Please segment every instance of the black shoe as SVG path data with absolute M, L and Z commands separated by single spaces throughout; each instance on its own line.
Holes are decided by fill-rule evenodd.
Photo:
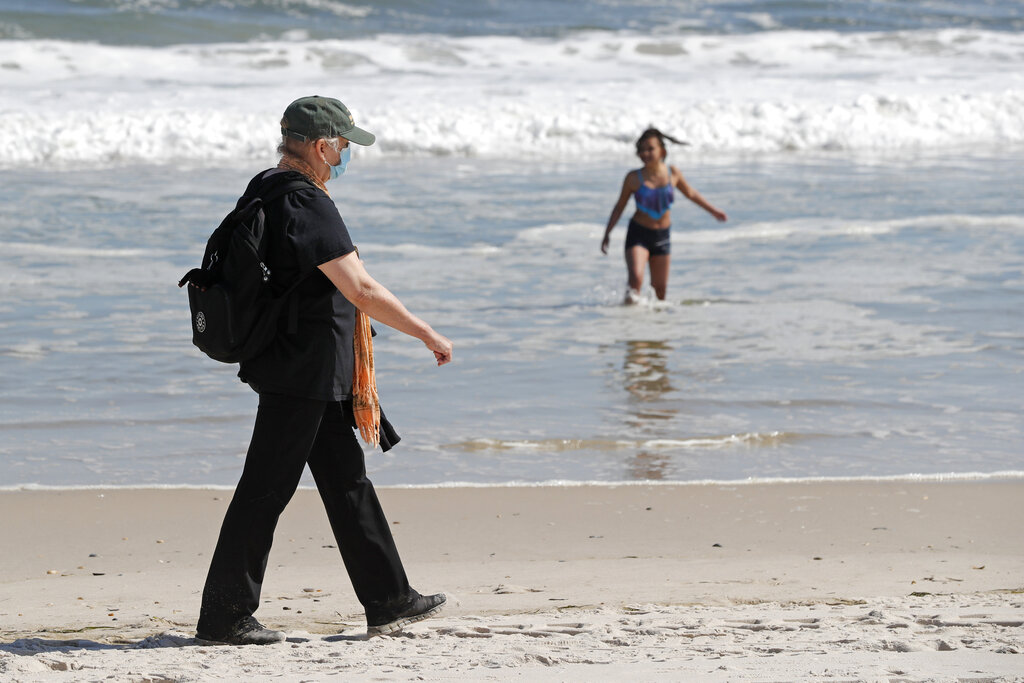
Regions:
M 442 593 L 424 596 L 412 589 L 410 597 L 395 604 L 377 608 L 368 608 L 366 612 L 368 625 L 367 632 L 369 637 L 397 632 L 407 625 L 426 619 L 440 612 L 446 602 L 446 596 Z
M 286 634 L 281 631 L 267 629 L 253 617 L 249 616 L 239 622 L 226 634 L 216 637 L 197 631 L 196 639 L 236 645 L 246 645 L 250 644 L 263 645 L 281 642 L 286 639 Z

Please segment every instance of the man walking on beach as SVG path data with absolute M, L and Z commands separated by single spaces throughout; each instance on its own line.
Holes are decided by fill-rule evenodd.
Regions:
M 259 393 L 259 406 L 243 472 L 224 519 L 204 589 L 197 638 L 233 644 L 265 644 L 284 641 L 285 633 L 265 628 L 255 618 L 276 522 L 296 489 L 304 467 L 309 464 L 357 598 L 365 609 L 369 635 L 387 634 L 439 612 L 445 601 L 444 594 L 421 595 L 410 586 L 372 483 L 366 476 L 364 455 L 354 432 L 353 375 L 365 371 L 352 347 L 360 312 L 424 342 L 439 366 L 451 361 L 453 344 L 412 313 L 365 270 L 325 183 L 343 173 L 350 157 L 350 144 L 373 145 L 375 136 L 355 126 L 351 113 L 339 100 L 322 97 L 304 97 L 288 105 L 281 123 L 280 165 L 254 176 L 244 195 L 253 198 L 271 185 L 305 180 L 309 186 L 274 198 L 264 204 L 269 243 L 265 263 L 282 293 L 295 283 L 298 311 L 293 334 L 281 332 L 264 352 L 241 363 L 239 377 Z M 385 418 L 379 420 L 379 439 L 385 451 L 399 439 Z

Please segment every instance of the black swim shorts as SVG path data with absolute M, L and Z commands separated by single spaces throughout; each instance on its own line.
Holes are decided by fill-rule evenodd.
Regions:
M 670 228 L 653 229 L 642 226 L 634 220 L 630 220 L 625 241 L 625 247 L 627 251 L 636 246 L 641 246 L 647 249 L 651 256 L 666 255 L 670 254 Z

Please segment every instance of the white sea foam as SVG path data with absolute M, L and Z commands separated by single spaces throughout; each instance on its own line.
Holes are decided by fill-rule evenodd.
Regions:
M 281 109 L 295 96 L 315 92 L 340 96 L 351 105 L 360 123 L 378 133 L 380 144 L 356 154 L 550 157 L 628 154 L 634 136 L 651 122 L 688 140 L 697 151 L 876 150 L 1024 143 L 1024 122 L 1018 114 L 1024 106 L 1024 35 L 958 30 L 852 34 L 784 31 L 728 36 L 583 33 L 555 40 L 489 36 L 383 35 L 362 40 L 322 41 L 297 40 L 152 48 L 33 40 L 0 40 L 0 165 L 187 160 L 225 162 L 272 157 Z
M 153 258 L 168 253 L 164 250 L 129 248 L 97 248 L 75 247 L 40 243 L 0 241 L 0 248 L 6 255 L 33 256 L 39 256 L 49 258 L 62 258 L 77 259 L 81 257 L 109 258 L 113 259 L 126 258 Z
M 1024 471 L 1009 470 L 992 472 L 965 472 L 909 473 L 885 476 L 813 477 L 750 477 L 742 479 L 705 479 L 681 481 L 647 480 L 602 481 L 598 480 L 551 480 L 540 482 L 529 482 L 519 481 L 492 483 L 464 482 L 446 482 L 438 484 L 418 484 L 394 486 L 382 486 L 377 488 L 427 489 L 438 488 L 498 488 L 502 487 L 517 488 L 566 487 L 597 486 L 607 487 L 630 486 L 727 486 L 828 483 L 883 482 L 962 482 L 1012 480 L 1024 479 Z
M 886 476 L 808 477 L 752 477 L 741 479 L 709 479 L 672 481 L 662 480 L 627 480 L 615 481 L 593 480 L 551 480 L 538 482 L 516 481 L 486 483 L 480 482 L 452 481 L 428 484 L 376 485 L 377 489 L 503 488 L 586 487 L 657 486 L 745 486 L 789 484 L 903 482 L 964 482 L 1013 480 L 1024 479 L 1024 471 L 1009 470 L 992 472 L 964 472 L 910 473 Z M 98 491 L 97 496 L 102 497 L 104 491 L 133 490 L 196 490 L 229 491 L 234 489 L 234 485 L 179 485 L 175 484 L 159 485 L 73 485 L 65 486 L 24 483 L 0 486 L 0 492 L 31 491 Z M 299 489 L 314 490 L 315 485 L 300 485 Z
M 832 238 L 839 236 L 868 236 L 888 234 L 906 229 L 947 230 L 961 233 L 974 230 L 1005 230 L 1012 233 L 1024 230 L 1024 217 L 1013 215 L 979 216 L 949 214 L 920 216 L 903 219 L 875 220 L 859 220 L 824 218 L 797 218 L 781 221 L 759 222 L 746 223 L 735 227 L 721 227 L 716 229 L 679 231 L 672 236 L 674 241 L 695 244 L 717 244 L 736 241 L 745 242 L 757 241 L 816 240 Z
M 493 245 L 477 244 L 466 246 L 449 247 L 443 246 L 434 246 L 412 243 L 388 244 L 384 243 L 366 242 L 359 248 L 366 253 L 379 252 L 422 257 L 428 257 L 481 256 L 499 253 L 501 248 Z
M 519 439 L 498 439 L 484 438 L 447 445 L 447 447 L 470 451 L 528 451 L 561 452 L 581 450 L 592 450 L 601 451 L 646 449 L 650 450 L 669 449 L 691 449 L 696 450 L 719 449 L 743 445 L 750 446 L 774 446 L 785 442 L 808 438 L 808 435 L 794 434 L 773 431 L 766 433 L 748 433 L 701 437 L 627 440 L 623 439 L 543 439 L 539 440 Z
M 707 229 L 682 229 L 673 231 L 672 242 L 699 245 L 770 241 L 813 241 L 845 236 L 873 236 L 889 234 L 907 229 L 930 230 L 944 230 L 959 233 L 974 231 L 1004 231 L 1012 235 L 1024 230 L 1024 217 L 1017 215 L 976 216 L 957 214 L 937 214 L 909 218 L 876 220 L 809 217 L 718 226 Z M 597 223 L 570 222 L 545 224 L 521 230 L 507 243 L 500 246 L 482 244 L 467 246 L 432 246 L 410 243 L 391 244 L 370 242 L 361 247 L 367 253 L 414 255 L 441 257 L 501 255 L 511 249 L 534 250 L 537 244 L 566 243 L 582 247 L 593 242 L 602 235 L 605 225 Z M 493 264 L 486 262 L 480 267 L 491 268 Z

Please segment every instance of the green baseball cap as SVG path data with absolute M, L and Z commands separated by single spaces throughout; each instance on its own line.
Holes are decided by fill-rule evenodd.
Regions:
M 367 146 L 374 143 L 375 135 L 355 126 L 353 116 L 347 107 L 337 99 L 318 96 L 310 96 L 296 99 L 286 108 L 281 124 L 281 134 L 303 141 L 327 138 L 342 137 L 356 144 Z

